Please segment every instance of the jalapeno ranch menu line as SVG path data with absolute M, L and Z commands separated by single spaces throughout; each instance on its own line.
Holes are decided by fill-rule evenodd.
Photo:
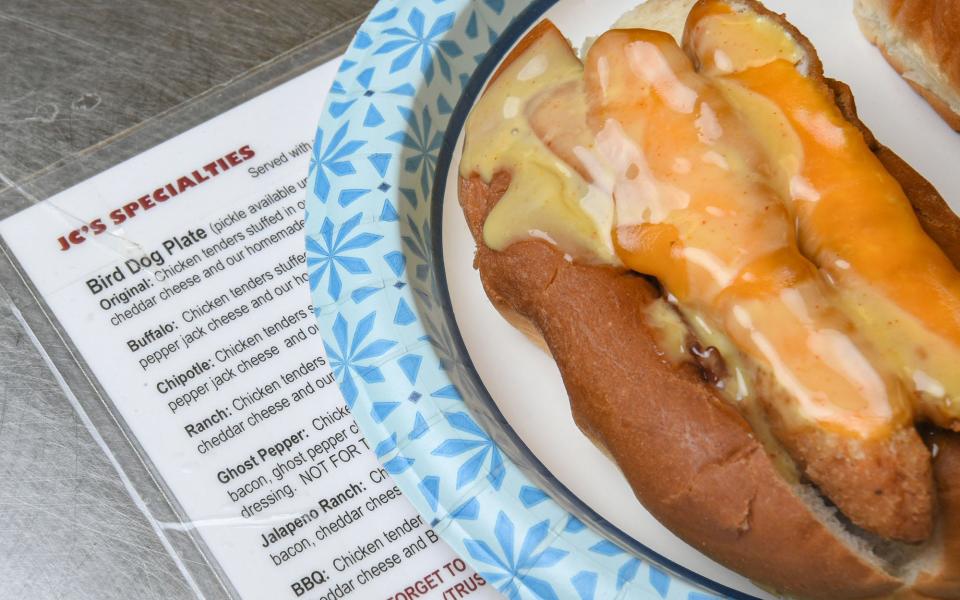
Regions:
M 380 466 L 345 405 L 327 361 L 310 306 L 303 237 L 305 186 L 313 132 L 322 101 L 319 91 L 328 89 L 336 70 L 335 60 L 0 223 L 0 233 L 103 387 L 117 416 L 125 421 L 243 599 L 492 598 L 498 595 L 439 539 Z

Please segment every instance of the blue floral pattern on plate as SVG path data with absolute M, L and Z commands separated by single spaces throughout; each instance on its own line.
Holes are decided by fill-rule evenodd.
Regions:
M 744 597 L 664 559 L 613 528 L 562 488 L 511 432 L 476 376 L 453 321 L 438 251 L 440 241 L 437 181 L 442 189 L 448 166 L 441 160 L 456 137 L 446 135 L 449 123 L 464 118 L 460 98 L 474 96 L 495 64 L 498 45 L 507 47 L 555 1 L 509 2 L 502 0 L 381 0 L 356 35 L 341 64 L 317 129 L 309 174 L 306 249 L 312 296 L 326 351 L 343 395 L 381 462 L 434 529 L 490 583 L 510 598 L 574 599 L 649 598 L 700 600 L 720 597 L 706 591 Z

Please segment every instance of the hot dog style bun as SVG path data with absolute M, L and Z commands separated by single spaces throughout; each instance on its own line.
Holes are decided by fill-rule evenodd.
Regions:
M 954 397 L 960 390 L 950 359 L 960 353 L 954 334 L 960 314 L 960 223 L 931 185 L 872 136 L 859 120 L 847 86 L 825 78 L 814 48 L 800 32 L 758 3 L 739 0 L 651 0 L 595 41 L 582 60 L 551 22 L 540 23 L 507 55 L 467 122 L 458 198 L 477 245 L 476 263 L 486 294 L 508 320 L 544 341 L 560 369 L 578 427 L 616 461 L 644 506 L 672 531 L 712 558 L 769 588 L 799 598 L 960 597 L 960 446 Z
M 960 3 L 956 0 L 855 0 L 854 11 L 861 29 L 866 37 L 879 48 L 888 61 L 920 95 L 924 97 L 953 129 L 960 131 L 960 54 L 957 50 L 960 36 Z

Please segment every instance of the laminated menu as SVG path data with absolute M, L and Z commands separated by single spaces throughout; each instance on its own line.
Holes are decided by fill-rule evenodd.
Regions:
M 310 71 L 191 130 L 1 222 L 0 233 L 24 273 L 103 390 L 110 413 L 122 424 L 182 511 L 183 526 L 194 530 L 227 581 L 226 593 L 246 598 L 392 598 L 494 598 L 495 592 L 439 539 L 380 465 L 340 395 L 309 302 L 304 245 L 304 200 L 315 122 L 337 66 L 334 62 Z

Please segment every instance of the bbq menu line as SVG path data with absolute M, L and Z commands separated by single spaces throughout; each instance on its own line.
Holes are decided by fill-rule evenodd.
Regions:
M 416 512 L 376 460 L 339 393 L 311 312 L 303 242 L 306 171 L 313 148 L 308 136 L 337 67 L 330 62 L 153 149 L 1 222 L 0 232 L 109 396 L 114 412 L 125 421 L 243 598 L 437 598 L 450 599 L 495 597 L 491 587 L 448 548 Z

